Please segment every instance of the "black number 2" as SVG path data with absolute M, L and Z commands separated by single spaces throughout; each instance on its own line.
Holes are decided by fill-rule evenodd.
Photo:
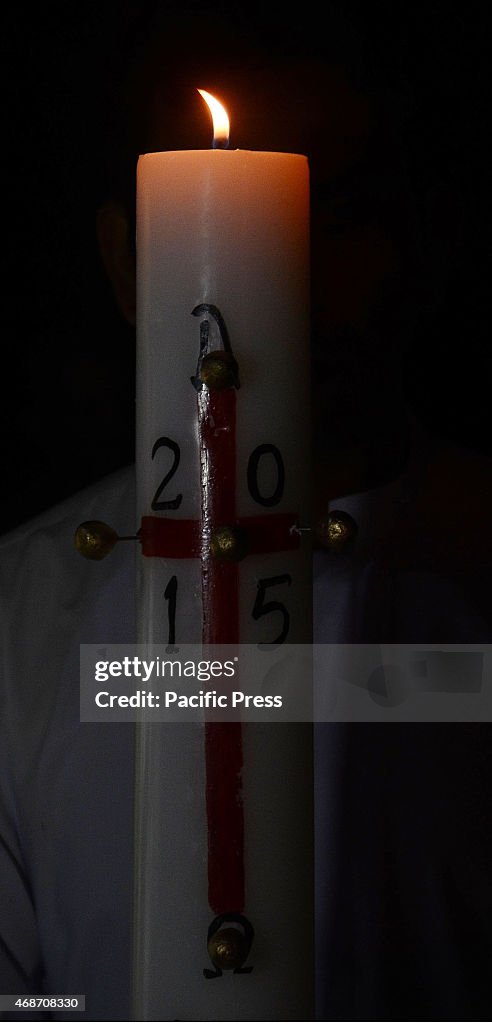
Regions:
M 168 437 L 160 437 L 155 443 L 152 450 L 152 459 L 160 448 L 164 447 L 170 449 L 174 455 L 174 459 L 170 469 L 159 485 L 155 493 L 150 507 L 155 511 L 170 509 L 176 509 L 180 506 L 182 499 L 182 494 L 178 494 L 175 498 L 165 501 L 158 500 L 164 489 L 177 470 L 180 460 L 180 449 L 177 443 Z

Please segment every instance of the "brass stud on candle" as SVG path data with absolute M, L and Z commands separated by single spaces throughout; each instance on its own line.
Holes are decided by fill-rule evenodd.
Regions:
M 207 947 L 210 958 L 215 967 L 221 970 L 235 970 L 241 967 L 247 956 L 249 949 L 249 945 L 244 934 L 237 928 L 230 927 L 220 929 L 209 939 Z
M 346 512 L 339 510 L 333 510 L 319 520 L 315 530 L 316 538 L 321 547 L 325 548 L 335 553 L 340 553 L 346 550 L 354 540 L 357 533 L 357 525 L 352 517 Z
M 248 549 L 248 538 L 245 530 L 242 527 L 225 525 L 213 531 L 211 539 L 211 552 L 214 558 L 220 561 L 236 562 L 241 560 L 246 556 Z
M 118 541 L 139 539 L 136 535 L 121 537 L 107 523 L 95 520 L 82 522 L 75 530 L 74 541 L 77 551 L 84 557 L 90 560 L 102 560 L 111 552 Z
M 205 355 L 201 363 L 199 371 L 199 379 L 208 389 L 216 391 L 222 391 L 232 387 L 237 387 L 238 377 L 238 369 L 236 361 L 230 352 L 223 350 L 216 350 Z

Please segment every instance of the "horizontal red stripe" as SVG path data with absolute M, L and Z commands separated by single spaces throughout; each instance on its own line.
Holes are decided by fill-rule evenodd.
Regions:
M 193 520 L 185 520 L 148 516 L 142 517 L 139 535 L 142 546 L 142 554 L 147 557 L 192 558 L 200 557 L 201 552 L 200 531 L 200 522 Z
M 260 554 L 297 549 L 300 545 L 300 535 L 296 529 L 298 520 L 296 516 L 291 513 L 275 514 L 254 517 L 242 517 L 237 520 L 238 525 L 245 529 L 248 537 L 248 554 Z
M 142 545 L 142 554 L 147 557 L 184 558 L 197 558 L 201 556 L 201 537 L 200 522 L 193 520 L 183 520 L 160 517 L 143 516 L 139 535 Z M 300 545 L 300 535 L 296 530 L 297 517 L 289 513 L 252 517 L 240 517 L 235 523 L 245 529 L 248 537 L 248 554 L 259 554 L 298 549 Z

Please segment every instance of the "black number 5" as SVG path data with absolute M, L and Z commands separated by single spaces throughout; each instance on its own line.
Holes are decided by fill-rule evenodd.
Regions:
M 275 646 L 284 643 L 289 631 L 290 621 L 290 616 L 288 611 L 284 605 L 278 601 L 272 601 L 264 602 L 265 592 L 268 587 L 275 586 L 286 583 L 290 586 L 291 582 L 291 577 L 288 573 L 274 577 L 258 580 L 258 589 L 252 613 L 253 620 L 256 620 L 272 612 L 281 612 L 283 620 L 282 628 L 278 636 L 275 640 L 271 641 L 268 645 Z M 267 646 L 266 642 L 259 645 L 262 646 Z

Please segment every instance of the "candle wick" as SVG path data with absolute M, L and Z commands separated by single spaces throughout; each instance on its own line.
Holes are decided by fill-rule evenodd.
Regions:
M 229 138 L 221 139 L 217 139 L 214 137 L 212 145 L 212 149 L 227 149 L 229 146 Z

